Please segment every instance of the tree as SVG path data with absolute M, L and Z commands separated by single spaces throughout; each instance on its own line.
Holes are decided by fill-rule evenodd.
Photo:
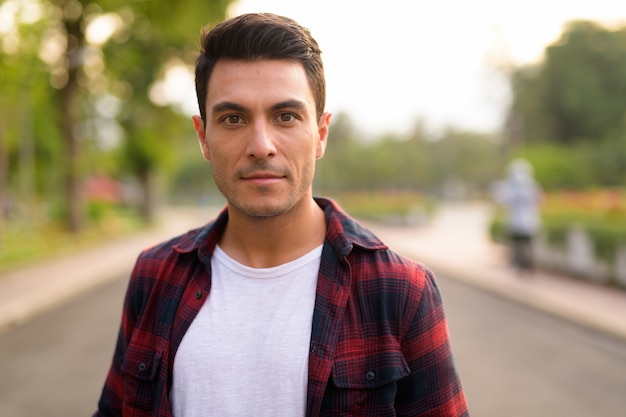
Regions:
M 65 139 L 67 220 L 69 229 L 75 231 L 81 227 L 80 180 L 82 175 L 80 169 L 80 144 L 86 140 L 78 126 L 92 112 L 80 113 L 91 101 L 89 97 L 97 98 L 108 94 L 120 99 L 119 123 L 125 131 L 124 160 L 126 169 L 136 177 L 143 190 L 141 212 L 147 220 L 151 219 L 153 211 L 152 175 L 164 164 L 165 156 L 174 152 L 172 137 L 163 137 L 172 131 L 172 125 L 179 123 L 172 109 L 157 105 L 148 96 L 149 89 L 164 73 L 165 68 L 177 59 L 188 63 L 196 40 L 189 28 L 200 28 L 205 25 L 223 19 L 230 0 L 181 0 L 174 2 L 103 0 L 95 4 L 89 0 L 57 0 L 50 4 L 55 10 L 49 15 L 61 17 L 59 23 L 66 41 L 65 54 L 61 62 L 66 78 L 59 86 L 61 130 Z M 96 22 L 111 33 L 89 40 L 87 32 Z
M 622 128 L 624 115 L 626 111 L 626 27 L 611 30 L 589 21 L 574 21 L 567 24 L 560 38 L 546 48 L 544 60 L 540 63 L 516 69 L 511 73 L 510 82 L 513 98 L 507 121 L 509 139 L 529 143 L 545 140 L 566 144 L 570 144 L 578 140 L 598 140 Z
M 13 24 L 3 26 L 0 47 L 0 83 L 2 90 L 0 97 L 0 234 L 3 229 L 1 225 L 6 216 L 10 216 L 13 222 L 31 226 L 40 221 L 40 216 L 36 209 L 39 201 L 49 199 L 61 190 L 55 184 L 57 167 L 62 165 L 53 155 L 59 151 L 59 135 L 54 102 L 51 98 L 51 90 L 49 80 L 49 68 L 46 61 L 52 48 L 44 48 L 45 42 L 41 42 L 49 32 L 49 23 L 40 17 L 44 14 L 37 13 L 24 2 L 8 1 L 1 5 L 0 15 L 13 17 Z
M 462 131 L 449 128 L 439 136 L 427 131 L 424 120 L 417 120 L 412 130 L 408 135 L 384 134 L 367 141 L 360 139 L 348 115 L 344 113 L 338 113 L 331 123 L 327 150 L 324 158 L 319 161 L 315 185 L 316 189 L 329 193 L 358 190 L 362 191 L 383 190 L 406 191 L 418 191 L 424 193 L 438 193 L 444 184 L 451 179 L 462 179 L 474 189 L 485 189 L 497 174 L 500 162 L 497 145 L 491 136 L 485 134 Z
M 590 21 L 574 21 L 567 24 L 560 38 L 546 48 L 543 61 L 538 63 L 518 68 L 511 72 L 510 82 L 513 99 L 507 118 L 505 135 L 514 152 L 531 155 L 539 176 L 550 187 L 582 187 L 596 185 L 614 186 L 622 184 L 626 174 L 626 26 L 610 30 Z M 521 149 L 520 145 L 530 146 L 536 149 Z
M 167 76 L 168 69 L 177 66 L 187 66 L 193 62 L 196 54 L 197 36 L 202 26 L 224 19 L 229 0 L 185 0 L 172 3 L 158 2 L 110 0 L 102 3 L 103 10 L 100 15 L 107 13 L 118 22 L 115 30 L 110 39 L 102 46 L 107 72 L 117 79 L 113 91 L 123 103 L 119 118 L 126 134 L 121 161 L 123 168 L 137 179 L 142 189 L 141 213 L 148 220 L 153 217 L 154 197 L 153 181 L 155 172 L 169 163 L 177 149 L 176 142 L 187 135 L 185 128 L 191 125 L 187 120 L 183 122 L 173 108 L 156 104 L 149 96 L 150 89 L 157 82 Z M 189 28 L 197 28 L 190 32 Z
M 626 28 L 614 31 L 608 30 L 592 22 L 577 21 L 569 24 L 560 40 L 547 48 L 544 72 L 545 101 L 548 113 L 552 115 L 552 131 L 556 140 L 563 143 L 570 143 L 578 138 L 595 139 L 604 137 L 616 126 L 620 126 L 626 110 Z
M 85 22 L 82 10 L 82 4 L 75 0 L 59 0 L 58 5 L 61 18 L 60 22 L 66 37 L 66 45 L 63 63 L 67 78 L 64 84 L 60 86 L 60 107 L 59 105 L 61 129 L 65 145 L 65 194 L 67 205 L 67 227 L 72 232 L 78 232 L 82 226 L 82 212 L 80 191 L 79 150 L 80 134 L 77 128 L 80 119 L 79 110 L 80 89 L 79 80 L 84 62 L 85 42 Z

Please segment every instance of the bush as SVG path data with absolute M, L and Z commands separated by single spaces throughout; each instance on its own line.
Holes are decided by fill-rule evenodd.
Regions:
M 547 190 L 577 189 L 582 190 L 597 186 L 606 187 L 623 186 L 626 175 L 626 136 L 615 136 L 599 140 L 583 140 L 567 145 L 548 142 L 537 143 L 523 148 L 514 155 L 527 159 L 534 166 L 536 180 Z
M 416 214 L 424 215 L 430 213 L 433 209 L 434 203 L 429 199 L 418 194 L 410 192 L 390 191 L 386 192 L 382 191 L 376 192 L 348 192 L 331 195 L 342 207 L 346 212 L 355 217 L 373 220 L 379 220 L 392 217 L 401 218 Z
M 567 234 L 571 227 L 577 226 L 586 232 L 594 244 L 594 252 L 598 258 L 613 263 L 617 249 L 626 244 L 626 190 L 612 189 L 599 189 L 582 192 L 564 191 L 546 194 L 541 208 L 542 228 L 550 245 L 564 249 L 566 244 Z M 499 210 L 492 220 L 490 227 L 490 235 L 495 242 L 506 242 L 506 231 L 503 211 Z
M 145 229 L 147 226 L 134 210 L 105 203 L 89 204 L 89 221 L 86 228 L 78 234 L 68 233 L 62 226 L 61 220 L 43 221 L 14 221 L 6 225 L 5 229 L 0 231 L 0 273 L 26 265 L 31 265 L 38 262 L 78 251 L 101 243 L 106 240 L 116 239 Z

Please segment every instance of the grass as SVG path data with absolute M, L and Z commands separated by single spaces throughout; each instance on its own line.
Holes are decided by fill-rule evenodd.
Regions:
M 128 235 L 146 228 L 146 224 L 133 212 L 127 209 L 117 208 L 110 208 L 104 211 L 99 211 L 97 220 L 91 216 L 84 230 L 78 233 L 68 233 L 59 222 L 53 221 L 28 222 L 15 220 L 5 223 L 5 229 L 0 231 L 0 274 L 15 268 L 29 265 L 84 250 L 106 241 Z

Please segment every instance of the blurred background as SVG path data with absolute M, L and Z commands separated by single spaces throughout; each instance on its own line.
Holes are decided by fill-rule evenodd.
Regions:
M 535 244 L 537 268 L 621 291 L 626 290 L 626 9 L 621 1 L 529 1 L 514 5 L 484 0 L 471 1 L 407 2 L 392 0 L 370 6 L 358 1 L 180 0 L 173 2 L 126 0 L 5 0 L 0 3 L 0 275 L 125 236 L 156 228 L 162 211 L 180 207 L 218 208 L 224 204 L 198 147 L 190 116 L 197 112 L 192 74 L 201 28 L 235 14 L 252 11 L 267 11 L 291 16 L 309 28 L 323 49 L 328 83 L 328 109 L 333 115 L 327 154 L 318 164 L 314 193 L 336 198 L 349 213 L 363 220 L 405 226 L 426 225 L 450 205 L 479 202 L 488 209 L 480 225 L 493 243 L 507 243 L 506 214 L 494 197 L 494 190 L 512 160 L 528 160 L 541 193 L 541 230 Z
M 569 223 L 574 221 L 601 241 L 601 254 L 610 257 L 625 232 L 626 120 L 626 13 L 617 1 L 599 1 L 592 4 L 530 2 L 513 9 L 483 0 L 471 6 L 447 0 L 435 6 L 390 1 L 376 8 L 363 8 L 357 2 L 217 1 L 181 1 L 168 5 L 142 1 L 5 0 L 0 6 L 0 270 L 64 247 L 58 242 L 89 241 L 107 234 L 125 233 L 152 221 L 158 208 L 166 205 L 222 203 L 208 168 L 199 153 L 189 116 L 197 112 L 192 74 L 200 28 L 236 13 L 264 10 L 293 16 L 309 26 L 324 50 L 328 81 L 328 110 L 334 113 L 327 157 L 320 161 L 314 190 L 319 194 L 381 195 L 390 204 L 398 194 L 396 210 L 414 210 L 409 194 L 418 200 L 486 198 L 492 183 L 504 175 L 508 162 L 522 156 L 533 164 L 536 179 L 545 193 L 545 224 L 551 242 L 560 242 Z M 358 212 L 380 210 L 368 196 Z

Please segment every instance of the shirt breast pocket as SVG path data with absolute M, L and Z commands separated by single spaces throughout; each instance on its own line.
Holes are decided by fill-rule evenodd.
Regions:
M 147 347 L 135 345 L 131 343 L 126 351 L 122 368 L 122 372 L 124 376 L 124 400 L 123 398 L 124 416 L 127 410 L 129 415 L 144 415 L 137 412 L 141 410 L 147 412 L 145 415 L 151 415 L 155 408 L 156 398 L 158 390 L 158 377 L 162 355 L 152 347 Z
M 347 352 L 336 358 L 332 370 L 332 376 L 334 384 L 339 388 L 358 389 L 368 389 L 377 388 L 384 385 L 395 382 L 406 376 L 410 373 L 410 369 L 402 353 L 398 351 L 368 352 Z
M 397 382 L 411 373 L 406 360 L 401 352 L 397 350 L 382 350 L 380 351 L 347 351 L 338 353 L 334 362 L 331 374 L 331 381 L 325 396 L 325 401 L 332 399 L 332 403 L 345 406 L 344 412 L 357 415 L 359 410 L 378 409 L 382 415 L 395 415 L 394 404 L 397 393 Z

